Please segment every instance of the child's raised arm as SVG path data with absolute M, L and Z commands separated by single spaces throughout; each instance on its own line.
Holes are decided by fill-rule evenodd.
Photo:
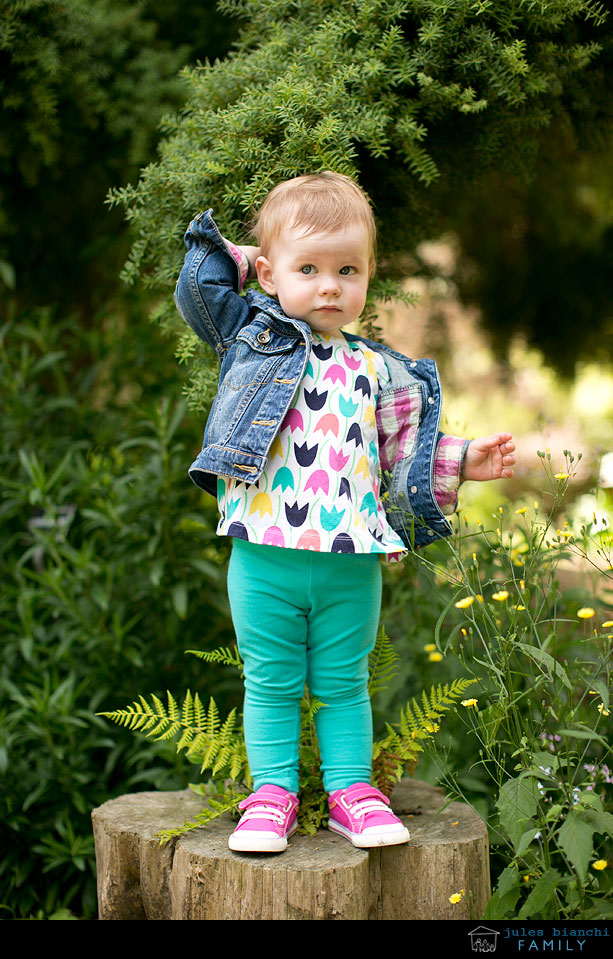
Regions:
M 183 268 L 176 285 L 175 300 L 178 310 L 188 324 L 199 336 L 213 347 L 221 357 L 234 340 L 242 327 L 249 322 L 249 306 L 240 293 L 248 272 L 253 266 L 248 255 L 242 249 L 231 244 L 221 236 L 209 210 L 198 215 L 190 224 L 185 235 L 187 250 Z
M 463 463 L 460 480 L 484 481 L 502 478 L 511 478 L 514 474 L 512 467 L 515 463 L 515 445 L 512 441 L 512 434 L 505 432 L 493 434 L 493 435 L 472 440 L 467 448 Z

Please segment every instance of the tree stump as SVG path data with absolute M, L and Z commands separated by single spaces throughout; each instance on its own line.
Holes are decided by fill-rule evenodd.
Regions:
M 482 914 L 490 895 L 488 839 L 486 826 L 471 808 L 455 801 L 445 806 L 444 790 L 407 778 L 394 789 L 392 806 L 408 827 L 412 838 L 408 844 L 365 850 L 354 848 L 349 841 L 325 829 L 313 837 L 293 835 L 287 851 L 281 854 L 232 853 L 226 843 L 235 824 L 227 815 L 162 847 L 153 835 L 162 828 L 173 828 L 192 818 L 202 807 L 202 800 L 190 791 L 130 794 L 107 802 L 92 813 L 98 872 L 99 919 L 106 920 L 217 920 L 221 919 L 346 920 L 444 920 L 477 918 Z M 450 904 L 449 897 L 464 890 L 459 903 Z

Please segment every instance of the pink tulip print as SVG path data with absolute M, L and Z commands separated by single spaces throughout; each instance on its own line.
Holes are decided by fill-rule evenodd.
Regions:
M 282 530 L 276 526 L 271 526 L 266 531 L 264 535 L 263 542 L 264 545 L 270 545 L 280 547 L 285 547 L 285 539 Z
M 339 424 L 337 416 L 329 412 L 319 419 L 315 427 L 314 433 L 320 429 L 325 436 L 327 432 L 332 432 L 336 436 L 338 436 L 339 430 Z
M 309 478 L 305 486 L 305 491 L 311 488 L 315 494 L 321 489 L 327 495 L 329 491 L 329 477 L 326 471 L 322 470 L 316 470 Z
M 341 450 L 337 451 L 332 447 L 330 447 L 329 460 L 331 468 L 337 472 L 341 472 L 349 460 L 349 454 L 344 455 Z
M 281 425 L 281 430 L 289 427 L 292 433 L 297 429 L 304 431 L 304 424 L 302 415 L 299 410 L 292 408 L 287 413 Z
M 360 368 L 360 359 L 356 358 L 352 355 L 348 355 L 343 352 L 342 356 L 346 366 L 350 369 L 354 371 Z
M 334 383 L 340 381 L 344 385 L 346 385 L 346 371 L 338 364 L 332 364 L 326 372 L 324 376 L 324 380 L 329 379 Z
M 311 549 L 316 551 L 320 551 L 321 543 L 319 532 L 313 529 L 303 532 L 298 540 L 296 548 L 301 549 Z

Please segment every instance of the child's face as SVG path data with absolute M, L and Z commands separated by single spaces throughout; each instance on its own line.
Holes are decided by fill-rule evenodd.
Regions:
M 255 261 L 259 283 L 266 292 L 277 297 L 284 312 L 290 317 L 306 321 L 313 330 L 320 332 L 332 332 L 357 320 L 364 308 L 369 278 L 369 245 L 366 227 L 356 222 L 336 234 L 315 233 L 304 236 L 302 227 L 287 230 L 274 242 L 266 257 L 261 256 Z

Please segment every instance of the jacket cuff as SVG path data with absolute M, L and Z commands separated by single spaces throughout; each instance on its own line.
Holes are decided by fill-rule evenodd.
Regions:
M 242 290 L 249 275 L 251 267 L 250 261 L 242 250 L 224 237 L 223 238 L 228 251 L 231 254 L 237 265 L 239 273 L 239 292 Z
M 436 501 L 443 514 L 448 515 L 452 514 L 457 509 L 458 492 L 461 481 L 461 473 L 464 457 L 470 441 L 450 435 L 442 435 L 437 445 L 434 461 L 433 490 Z

